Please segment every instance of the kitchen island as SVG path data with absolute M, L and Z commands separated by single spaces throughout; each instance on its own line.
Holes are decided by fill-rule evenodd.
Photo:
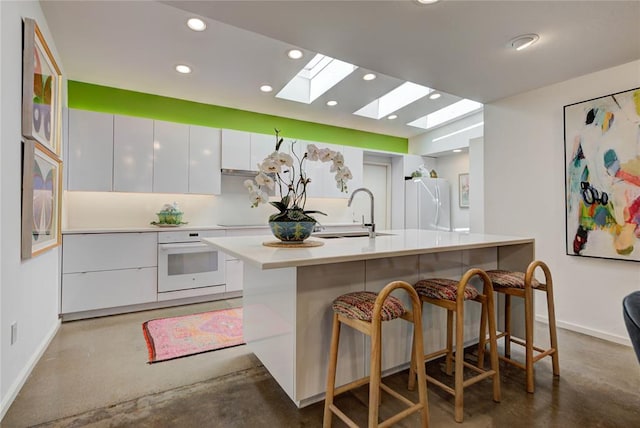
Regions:
M 534 239 L 496 235 L 417 230 L 392 230 L 381 236 L 325 239 L 316 236 L 309 239 L 322 242 L 323 246 L 304 248 L 268 248 L 262 243 L 275 240 L 271 235 L 234 237 L 204 238 L 204 242 L 244 261 L 244 336 L 247 344 L 293 401 L 301 408 L 324 397 L 331 328 L 333 299 L 344 293 L 365 290 L 377 292 L 392 280 L 403 280 L 411 284 L 425 277 L 432 276 L 459 279 L 468 268 L 525 270 L 534 257 Z M 343 384 L 364 376 L 368 371 L 368 337 L 345 327 L 341 335 L 336 385 Z M 400 321 L 383 323 L 383 341 L 382 370 L 387 374 L 406 368 L 410 359 L 411 339 L 410 324 Z M 425 354 L 445 346 L 446 312 L 425 304 L 423 319 Z M 479 330 L 480 306 L 469 301 L 465 317 L 465 342 L 472 343 L 477 340 Z M 408 306 L 409 302 L 405 295 L 397 294 Z M 514 322 L 520 309 L 516 305 Z

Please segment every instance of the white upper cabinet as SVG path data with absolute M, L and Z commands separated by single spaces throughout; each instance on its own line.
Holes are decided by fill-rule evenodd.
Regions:
M 189 129 L 189 193 L 202 194 L 221 194 L 221 163 L 220 159 L 221 145 L 221 129 L 196 126 L 191 125 Z
M 113 190 L 125 192 L 151 192 L 153 184 L 154 148 L 153 150 L 154 125 L 153 120 L 134 117 L 115 115 L 114 120 L 114 135 L 113 143 L 114 157 Z
M 153 142 L 154 154 L 153 192 L 166 193 L 188 193 L 189 166 L 189 125 L 160 121 L 154 121 L 154 138 Z
M 82 110 L 69 109 L 69 129 L 68 180 L 68 190 L 101 191 L 112 191 L 113 160 L 113 115 Z
M 261 164 L 265 158 L 275 151 L 276 141 L 275 134 L 270 135 L 268 134 L 261 134 L 253 133 L 251 134 L 250 166 L 249 170 L 258 170 L 258 164 Z
M 251 140 L 251 135 L 249 132 L 226 129 L 222 129 L 221 136 L 221 142 L 222 146 L 221 153 L 221 164 L 223 169 L 244 170 L 256 170 L 255 166 L 251 167 L 250 162 Z

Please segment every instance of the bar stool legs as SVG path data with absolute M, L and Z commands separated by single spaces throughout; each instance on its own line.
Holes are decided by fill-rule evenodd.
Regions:
M 534 363 L 547 356 L 551 356 L 554 376 L 559 376 L 559 361 L 552 278 L 548 267 L 543 261 L 532 261 L 524 273 L 501 270 L 486 271 L 493 283 L 494 291 L 505 294 L 505 331 L 499 334 L 498 338 L 505 337 L 505 355 L 501 359 L 524 370 L 526 374 L 526 391 L 534 394 L 535 388 Z M 550 343 L 550 348 L 545 350 L 534 345 L 534 325 L 533 294 L 534 290 L 545 292 L 547 301 L 548 320 Z M 524 342 L 511 336 L 511 300 L 512 296 L 523 298 L 525 309 L 525 338 Z M 525 361 L 524 365 L 512 359 L 510 346 L 512 342 L 525 347 Z M 537 268 L 543 270 L 545 282 L 541 283 L 535 279 L 534 274 Z M 536 356 L 533 351 L 539 352 Z
M 428 427 L 429 414 L 424 366 L 417 373 L 419 381 L 419 403 L 412 402 L 381 382 L 381 350 L 382 346 L 381 327 L 382 321 L 388 321 L 397 318 L 401 318 L 414 324 L 414 331 L 412 343 L 412 359 L 418 358 L 423 348 L 421 304 L 416 292 L 410 284 L 402 281 L 394 281 L 385 286 L 379 294 L 368 292 L 351 293 L 338 297 L 333 304 L 334 312 L 323 422 L 323 428 L 331 427 L 333 413 L 350 427 L 358 426 L 334 404 L 335 396 L 352 389 L 369 383 L 368 427 L 387 427 L 416 412 L 421 413 L 421 427 Z M 335 385 L 339 340 L 341 324 L 345 324 L 371 337 L 370 368 L 370 375 L 337 388 Z M 406 404 L 408 408 L 378 424 L 380 396 L 381 389 Z M 397 288 L 404 289 L 410 296 L 413 310 L 407 311 L 399 300 L 389 294 Z
M 490 280 L 484 271 L 477 269 L 471 269 L 465 273 L 459 282 L 446 279 L 428 279 L 420 281 L 414 286 L 423 303 L 429 303 L 445 308 L 447 312 L 447 344 L 445 349 L 427 355 L 413 354 L 419 357 L 411 363 L 409 378 L 409 386 L 410 390 L 415 384 L 415 369 L 424 367 L 424 361 L 446 354 L 446 372 L 451 375 L 451 362 L 455 363 L 454 384 L 454 389 L 427 375 L 427 380 L 431 383 L 454 395 L 456 422 L 463 422 L 463 394 L 464 388 L 486 378 L 492 378 L 493 386 L 493 400 L 498 403 L 501 398 L 496 330 L 493 293 L 493 288 Z M 473 300 L 482 304 L 482 310 L 478 362 L 477 366 L 464 361 L 464 300 Z M 484 357 L 485 327 L 488 322 L 489 328 L 489 334 L 491 369 L 485 371 L 480 363 Z M 479 276 L 484 282 L 483 293 L 479 294 L 477 290 L 468 283 L 475 276 Z M 478 373 L 464 381 L 463 372 L 465 367 Z M 455 354 L 453 350 L 453 339 L 454 313 L 455 317 Z

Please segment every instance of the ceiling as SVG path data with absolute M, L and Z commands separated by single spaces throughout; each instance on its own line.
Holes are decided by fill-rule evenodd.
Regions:
M 415 136 L 425 131 L 405 124 L 464 97 L 484 103 L 596 71 L 640 59 L 640 1 L 471 1 L 445 0 L 426 7 L 411 1 L 67 1 L 46 0 L 41 3 L 66 75 L 69 79 L 350 128 L 403 137 Z M 317 52 L 360 66 L 356 71 L 309 105 L 275 98 L 276 94 Z M 396 112 L 398 120 L 372 119 L 356 116 L 352 113 L 407 80 L 442 91 L 445 95 L 436 101 L 423 98 Z M 539 33 L 540 41 L 525 52 L 506 48 L 510 39 L 524 33 Z M 207 22 L 207 30 L 200 33 L 189 30 L 184 22 L 195 15 Z M 286 50 L 298 47 L 306 54 L 302 60 L 287 59 Z M 179 75 L 174 68 L 184 62 L 194 69 L 190 75 Z M 360 77 L 372 70 L 379 77 L 367 83 Z M 258 88 L 268 82 L 275 90 L 269 94 L 260 92 Z M 338 100 L 338 106 L 327 107 L 326 100 Z

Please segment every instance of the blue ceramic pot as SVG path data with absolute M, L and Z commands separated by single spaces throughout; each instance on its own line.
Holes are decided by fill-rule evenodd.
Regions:
M 280 240 L 286 242 L 301 242 L 308 238 L 311 234 L 315 225 L 315 222 L 303 221 L 271 221 L 269 225 L 274 236 Z

